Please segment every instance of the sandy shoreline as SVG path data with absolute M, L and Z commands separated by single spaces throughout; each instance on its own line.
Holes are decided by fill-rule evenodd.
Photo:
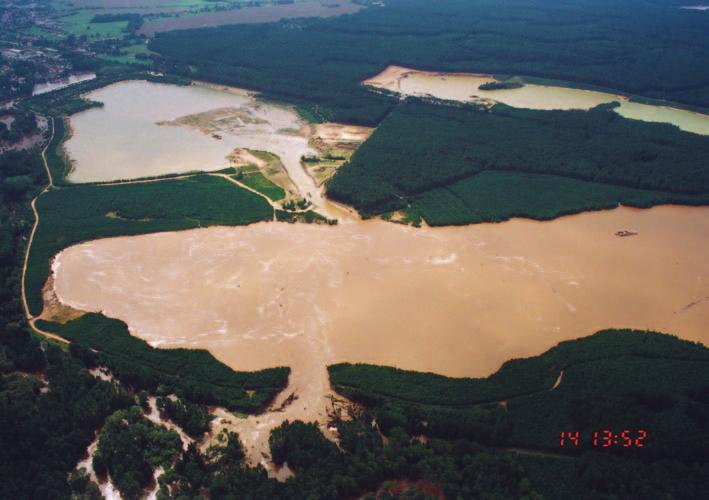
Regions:
M 617 101 L 621 104 L 615 111 L 626 118 L 653 122 L 674 124 L 683 130 L 709 136 L 709 115 L 700 112 L 673 106 L 669 103 L 655 104 L 646 104 L 632 100 L 627 96 L 615 93 L 578 88 L 569 82 L 569 86 L 526 83 L 521 88 L 494 90 L 479 90 L 481 84 L 495 81 L 493 75 L 472 73 L 424 71 L 398 66 L 389 66 L 384 71 L 362 82 L 374 89 L 383 89 L 403 95 L 410 95 L 484 104 L 499 102 L 513 107 L 545 110 L 556 109 L 589 109 L 601 104 Z

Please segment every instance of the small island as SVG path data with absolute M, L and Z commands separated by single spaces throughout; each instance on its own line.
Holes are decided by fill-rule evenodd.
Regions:
M 479 90 L 488 91 L 510 89 L 514 89 L 521 88 L 525 85 L 518 81 L 492 81 L 481 84 L 478 88 Z

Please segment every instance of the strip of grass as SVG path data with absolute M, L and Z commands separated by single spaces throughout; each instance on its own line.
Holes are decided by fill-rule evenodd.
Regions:
M 273 368 L 254 372 L 237 372 L 220 362 L 205 350 L 185 349 L 157 349 L 150 346 L 144 341 L 131 336 L 125 323 L 99 314 L 90 313 L 63 324 L 38 320 L 38 326 L 42 329 L 59 335 L 82 347 L 98 351 L 98 363 L 107 365 L 118 379 L 134 388 L 154 391 L 160 385 L 166 385 L 194 403 L 222 405 L 230 409 L 251 413 L 261 411 L 287 383 L 290 369 L 286 367 Z M 250 396 L 247 391 L 254 391 Z
M 100 39 L 109 38 L 121 38 L 126 35 L 124 31 L 128 24 L 127 20 L 107 23 L 92 23 L 93 15 L 86 13 L 78 13 L 71 15 L 62 17 L 58 19 L 65 31 L 78 37 L 84 35 L 91 39 L 96 38 Z
M 40 220 L 29 256 L 26 278 L 27 301 L 32 315 L 38 315 L 43 308 L 42 288 L 49 274 L 49 261 L 57 253 L 68 246 L 84 241 L 106 237 L 172 231 L 217 225 L 244 225 L 273 218 L 273 210 L 264 199 L 222 178 L 206 175 L 198 175 L 190 178 L 109 186 L 91 185 L 69 186 L 51 190 L 40 197 L 36 204 Z
M 258 170 L 249 172 L 245 172 L 235 177 L 244 184 L 263 194 L 275 202 L 284 199 L 286 194 L 284 190 L 263 175 Z
M 61 151 L 62 145 L 66 137 L 67 129 L 64 117 L 54 117 L 54 134 L 50 142 L 47 147 L 45 155 L 48 166 L 55 184 L 60 184 L 64 183 L 64 178 L 68 171 L 68 164 L 64 156 Z

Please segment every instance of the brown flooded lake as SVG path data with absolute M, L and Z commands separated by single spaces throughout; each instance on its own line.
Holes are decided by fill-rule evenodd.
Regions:
M 55 290 L 62 301 L 80 310 L 99 311 L 127 322 L 132 333 L 158 347 L 204 347 L 234 369 L 247 370 L 286 365 L 294 369 L 289 389 L 300 396 L 289 412 L 272 419 L 323 417 L 328 384 L 325 365 L 341 361 L 373 363 L 458 376 L 483 376 L 492 373 L 507 359 L 538 354 L 560 341 L 585 336 L 603 328 L 622 327 L 663 331 L 709 344 L 709 209 L 666 206 L 643 210 L 625 208 L 566 217 L 550 222 L 518 221 L 453 228 L 417 229 L 381 221 L 345 222 L 335 227 L 265 223 L 235 228 L 216 228 L 101 240 L 74 246 L 60 253 L 55 263 Z M 639 234 L 625 238 L 614 235 L 618 230 L 630 230 Z
M 604 328 L 654 329 L 709 344 L 709 207 L 662 206 L 644 210 L 626 208 L 576 215 L 545 222 L 517 219 L 499 224 L 417 229 L 378 220 L 362 221 L 329 203 L 300 163 L 301 155 L 313 152 L 308 139 L 337 144 L 362 140 L 371 132 L 329 124 L 306 128 L 291 108 L 262 102 L 247 93 L 200 87 L 181 87 L 126 81 L 89 94 L 107 105 L 71 117 L 73 135 L 66 147 L 75 162 L 71 181 L 108 180 L 200 169 L 213 171 L 235 147 L 265 150 L 278 155 L 299 193 L 310 198 L 319 212 L 341 218 L 339 226 L 269 223 L 97 240 L 65 249 L 54 261 L 54 290 L 61 301 L 79 310 L 100 312 L 125 321 L 133 334 L 161 348 L 181 347 L 204 348 L 235 370 L 251 370 L 283 365 L 293 368 L 288 388 L 276 398 L 276 407 L 294 392 L 298 399 L 284 410 L 237 421 L 234 425 L 254 462 L 262 461 L 270 430 L 286 419 L 326 421 L 327 395 L 331 392 L 325 366 L 338 362 L 364 362 L 456 376 L 487 376 L 508 359 L 539 354 L 562 340 L 582 337 Z M 617 237 L 617 231 L 632 231 L 633 236 Z
M 520 88 L 497 90 L 479 90 L 479 85 L 495 81 L 492 75 L 429 72 L 409 69 L 397 66 L 390 66 L 380 74 L 368 79 L 363 83 L 376 87 L 398 92 L 404 95 L 431 96 L 442 99 L 470 102 L 483 99 L 503 103 L 513 107 L 535 109 L 589 109 L 603 103 L 617 101 L 621 105 L 615 111 L 627 118 L 655 122 L 671 123 L 687 131 L 709 136 L 709 115 L 698 113 L 677 108 L 644 104 L 630 101 L 625 97 L 603 92 L 564 87 L 530 84 L 526 84 Z
M 64 144 L 64 149 L 73 166 L 67 178 L 72 182 L 104 182 L 195 171 L 215 171 L 231 166 L 228 156 L 237 148 L 268 151 L 278 156 L 291 180 L 304 198 L 308 198 L 320 213 L 332 216 L 315 182 L 301 166 L 301 157 L 318 154 L 309 144 L 310 130 L 291 107 L 265 102 L 244 90 L 203 85 L 178 86 L 141 81 L 124 81 L 87 93 L 86 98 L 104 103 L 102 107 L 86 110 L 70 117 L 71 136 Z

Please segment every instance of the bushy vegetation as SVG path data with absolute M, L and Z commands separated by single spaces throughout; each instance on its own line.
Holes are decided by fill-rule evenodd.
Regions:
M 59 335 L 84 348 L 98 351 L 96 363 L 106 365 L 121 382 L 138 390 L 156 391 L 159 386 L 164 386 L 164 391 L 173 392 L 194 403 L 224 406 L 231 409 L 247 412 L 255 412 L 263 409 L 287 383 L 290 369 L 284 367 L 267 369 L 254 372 L 236 372 L 214 358 L 208 351 L 189 349 L 155 349 L 142 340 L 131 336 L 125 323 L 99 314 L 90 313 L 63 324 L 39 321 L 38 326 L 42 329 Z M 246 391 L 254 391 L 250 396 Z
M 21 264 L 26 242 L 25 238 L 30 232 L 33 222 L 33 214 L 29 206 L 31 198 L 38 193 L 46 179 L 38 152 L 34 151 L 10 151 L 0 155 L 0 325 L 11 322 L 17 325 L 23 317 L 21 302 Z
M 557 498 L 565 498 L 575 490 L 585 496 L 613 494 L 628 498 L 650 498 L 664 493 L 680 497 L 699 494 L 709 487 L 705 473 L 709 435 L 707 424 L 709 416 L 709 350 L 704 346 L 657 333 L 616 330 L 607 330 L 583 339 L 565 342 L 537 357 L 507 362 L 499 372 L 485 379 L 455 379 L 382 367 L 342 364 L 329 367 L 331 381 L 339 392 L 360 402 L 372 413 L 382 431 L 389 435 L 401 427 L 411 434 L 448 439 L 467 439 L 495 448 L 515 448 L 536 456 L 529 471 L 532 483 L 541 492 Z M 592 443 L 592 433 L 609 428 L 618 433 L 625 429 L 645 429 L 649 435 L 643 448 L 595 447 Z M 579 485 L 560 488 L 548 471 L 573 458 L 572 476 L 565 481 Z M 582 437 L 579 446 L 559 447 L 560 431 L 578 431 Z M 511 373 L 515 373 L 509 382 L 527 380 L 523 387 L 506 383 Z M 616 473 L 609 483 L 603 475 L 614 469 Z M 672 469 L 673 481 L 658 471 Z M 556 388 L 551 375 L 560 375 L 564 374 Z M 539 451 L 553 454 L 549 458 Z
M 41 292 L 48 275 L 50 259 L 63 248 L 83 241 L 112 236 L 141 234 L 188 229 L 216 225 L 243 225 L 273 218 L 273 210 L 264 199 L 222 178 L 208 175 L 198 175 L 188 178 L 110 186 L 90 185 L 74 185 L 52 190 L 40 197 L 36 204 L 40 220 L 31 250 L 26 278 L 27 298 L 32 314 L 39 314 L 43 308 Z
M 497 105 L 488 112 L 465 106 L 442 106 L 409 100 L 393 111 L 328 183 L 328 195 L 337 200 L 354 205 L 365 216 L 413 206 L 431 225 L 456 224 L 502 220 L 515 216 L 549 219 L 563 214 L 615 206 L 620 203 L 644 207 L 660 203 L 705 204 L 709 199 L 709 170 L 705 167 L 709 153 L 709 137 L 688 133 L 669 125 L 625 119 L 613 111 L 613 105 L 601 105 L 589 111 L 542 111 L 518 109 Z
M 0 122 L 0 144 L 4 141 L 12 143 L 16 142 L 37 130 L 37 121 L 34 113 L 24 110 L 12 110 L 8 111 L 0 111 L 0 114 L 6 114 L 14 118 L 8 127 L 5 122 Z
M 93 457 L 93 467 L 98 476 L 105 476 L 108 472 L 113 483 L 125 498 L 132 499 L 141 498 L 144 489 L 153 478 L 153 471 L 160 465 L 167 467 L 180 455 L 181 441 L 179 435 L 144 418 L 139 407 L 135 406 L 127 410 L 121 410 L 110 416 L 100 434 L 98 447 Z
M 316 212 L 313 210 L 309 210 L 302 212 L 297 212 L 280 210 L 276 210 L 276 220 L 280 222 L 293 223 L 307 223 L 337 225 L 337 219 L 329 219 Z
M 193 404 L 188 401 L 177 398 L 162 397 L 157 400 L 157 406 L 160 412 L 175 423 L 189 435 L 195 438 L 200 438 L 204 433 L 209 431 L 211 421 L 212 417 L 204 406 Z
M 525 85 L 518 81 L 495 81 L 491 82 L 487 82 L 478 86 L 479 90 L 491 91 L 498 90 L 514 89 L 523 87 Z
M 234 433 L 223 434 L 221 443 L 203 455 L 191 446 L 161 480 L 161 495 L 172 498 L 192 497 L 209 492 L 211 498 L 346 498 L 377 494 L 384 498 L 407 493 L 412 498 L 446 497 L 455 498 L 539 498 L 521 466 L 513 457 L 497 452 L 484 450 L 472 443 L 463 441 L 454 444 L 438 441 L 425 444 L 412 439 L 400 428 L 390 434 L 387 445 L 373 428 L 369 417 L 361 415 L 352 420 L 338 423 L 342 450 L 324 437 L 315 423 L 286 422 L 273 431 L 270 439 L 271 453 L 275 462 L 289 466 L 296 475 L 283 484 L 268 478 L 264 469 L 252 468 L 244 463 L 244 449 Z
M 392 63 L 421 69 L 525 75 L 569 81 L 617 89 L 624 92 L 709 107 L 709 53 L 707 49 L 705 17 L 658 2 L 590 0 L 560 3 L 553 0 L 520 0 L 503 4 L 494 0 L 464 1 L 392 0 L 350 15 L 326 19 L 302 19 L 264 25 L 242 25 L 161 33 L 150 43 L 150 49 L 163 55 L 165 68 L 198 78 L 255 89 L 271 96 L 299 104 L 312 116 L 351 123 L 376 124 L 392 105 L 393 100 L 368 92 L 358 83 Z
M 0 347 L 3 361 L 0 365 L 0 478 L 0 498 L 69 498 L 70 490 L 67 480 L 68 471 L 74 468 L 94 438 L 94 434 L 107 416 L 131 403 L 131 398 L 119 387 L 92 377 L 80 361 L 70 357 L 50 343 L 41 350 L 38 342 L 30 337 L 26 330 L 0 331 Z M 33 373 L 12 373 L 13 370 L 26 370 Z

